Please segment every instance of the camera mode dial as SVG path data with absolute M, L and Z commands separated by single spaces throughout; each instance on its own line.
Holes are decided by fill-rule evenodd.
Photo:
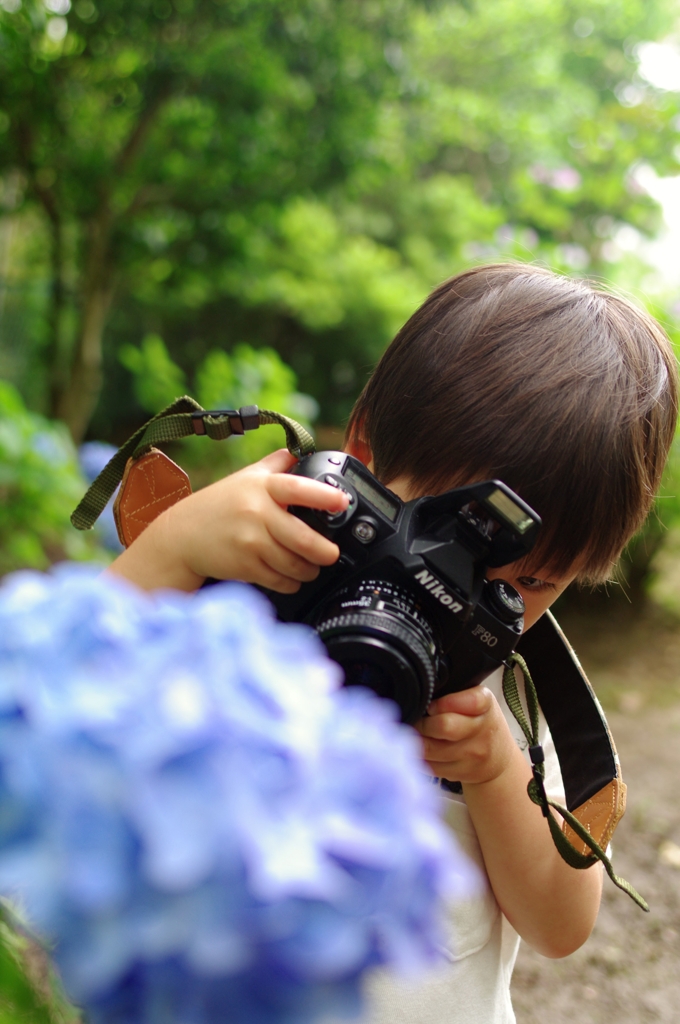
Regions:
M 342 479 L 330 473 L 325 473 L 321 479 L 322 482 L 347 494 L 349 498 L 349 503 L 347 508 L 336 513 L 332 513 L 321 510 L 316 511 L 317 516 L 327 525 L 336 528 L 345 524 L 355 512 L 357 505 L 357 501 L 356 494 L 346 485 Z

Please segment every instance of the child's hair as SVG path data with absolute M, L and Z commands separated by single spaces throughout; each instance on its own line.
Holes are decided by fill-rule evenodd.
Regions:
M 576 564 L 579 578 L 598 582 L 606 578 L 626 542 L 641 526 L 653 502 L 675 430 L 677 411 L 677 372 L 671 344 L 658 323 L 627 300 L 532 265 L 504 264 L 476 267 L 440 285 L 406 323 L 383 356 L 355 406 L 347 428 L 347 441 L 369 445 L 377 477 L 386 483 L 407 474 L 420 493 L 437 493 L 470 480 L 494 477 L 508 483 L 543 517 L 544 525 L 530 563 L 561 575 Z

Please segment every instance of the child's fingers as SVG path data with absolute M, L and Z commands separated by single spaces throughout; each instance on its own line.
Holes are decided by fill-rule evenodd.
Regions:
M 297 555 L 272 537 L 270 542 L 262 553 L 262 559 L 271 569 L 282 576 L 300 583 L 313 581 L 319 575 L 319 566 Z
M 346 493 L 325 483 L 284 473 L 274 473 L 268 478 L 267 486 L 270 496 L 281 506 L 296 505 L 333 512 L 344 510 L 347 506 L 349 500 Z
M 260 559 L 257 569 L 255 582 L 264 587 L 279 593 L 290 594 L 296 593 L 300 589 L 301 583 L 277 571 L 271 567 L 264 561 Z
M 441 778 L 460 779 L 461 774 L 466 775 L 465 766 L 469 767 L 464 756 L 456 757 L 457 752 L 452 749 L 450 744 L 445 745 L 440 749 L 436 749 L 425 744 L 423 750 L 423 759 L 433 775 Z
M 324 537 L 299 519 L 282 509 L 275 509 L 269 518 L 267 524 L 270 535 L 279 545 L 298 556 L 306 562 L 318 566 L 328 566 L 333 564 L 338 560 L 340 553 L 339 547 L 333 542 Z
M 460 715 L 478 716 L 487 712 L 491 706 L 493 698 L 490 690 L 483 686 L 476 686 L 468 689 L 444 695 L 431 703 L 428 709 L 429 716 L 437 716 L 448 713 L 454 713 Z
M 427 745 L 432 740 L 432 750 L 438 749 L 438 744 L 448 744 L 466 739 L 475 734 L 479 728 L 481 716 L 465 716 L 451 713 L 422 718 L 415 726 Z
M 424 761 L 430 768 L 434 775 L 445 778 L 460 779 L 460 770 L 464 765 L 469 769 L 471 761 L 467 751 L 452 747 L 451 743 L 433 740 L 424 740 L 422 756 Z

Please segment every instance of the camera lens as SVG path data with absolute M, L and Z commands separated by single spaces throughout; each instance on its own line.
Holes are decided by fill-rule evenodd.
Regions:
M 431 626 L 423 616 L 417 598 L 404 586 L 382 580 L 360 580 L 334 594 L 320 612 L 314 624 L 330 655 L 344 669 L 346 685 L 366 686 L 381 696 L 394 700 L 400 708 L 402 721 L 412 723 L 423 715 L 432 697 L 437 673 L 437 647 Z

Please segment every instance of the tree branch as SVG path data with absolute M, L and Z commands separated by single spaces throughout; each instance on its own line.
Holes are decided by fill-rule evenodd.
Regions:
M 55 194 L 52 188 L 41 185 L 38 179 L 38 169 L 33 158 L 33 140 L 29 125 L 24 121 L 19 124 L 15 132 L 15 136 L 17 143 L 17 148 L 23 168 L 28 177 L 31 188 L 53 224 L 59 223 L 61 219 Z
M 155 203 L 167 203 L 174 193 L 174 189 L 164 186 L 142 185 L 137 191 L 121 216 L 123 218 L 133 215 L 143 208 Z
M 114 163 L 114 176 L 120 176 L 126 172 L 134 161 L 144 143 L 152 125 L 160 109 L 169 98 L 172 93 L 171 83 L 167 82 L 159 91 L 144 110 L 118 155 Z

